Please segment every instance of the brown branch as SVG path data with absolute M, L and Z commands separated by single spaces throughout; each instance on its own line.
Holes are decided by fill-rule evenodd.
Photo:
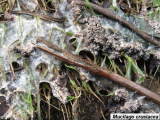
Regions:
M 160 46 L 160 38 L 156 37 L 153 36 L 139 29 L 132 24 L 127 21 L 121 17 L 116 15 L 117 14 L 115 14 L 110 10 L 106 8 L 104 8 L 95 4 L 87 2 L 78 1 L 74 1 L 72 2 L 78 5 L 89 6 L 96 11 L 100 13 L 108 18 L 112 19 L 113 20 L 118 22 L 129 29 L 134 32 L 142 38 L 147 41 L 153 44 L 158 46 L 159 48 Z
M 66 20 L 64 18 L 60 19 L 61 18 L 57 18 L 50 16 L 46 15 L 42 15 L 34 12 L 28 11 L 12 11 L 9 13 L 16 14 L 20 14 L 18 15 L 24 14 L 36 17 L 38 17 L 43 20 L 51 22 L 55 21 L 53 22 L 63 22 Z
M 59 52 L 63 52 L 63 49 L 62 49 L 48 41 L 44 40 L 43 37 L 38 37 L 37 42 L 39 42 L 45 44 L 46 46 Z
M 153 92 L 137 84 L 132 81 L 125 78 L 117 74 L 109 72 L 108 70 L 105 70 L 94 64 L 92 64 L 89 62 L 83 59 L 78 56 L 76 56 L 68 52 L 63 50 L 60 56 L 58 53 L 54 52 L 51 50 L 47 48 L 39 46 L 37 46 L 35 47 L 43 51 L 52 55 L 58 59 L 67 63 L 81 67 L 95 74 L 100 75 L 113 81 L 127 88 L 137 92 L 138 93 L 147 97 L 155 102 L 160 105 L 160 96 Z M 57 45 L 52 45 L 55 46 Z

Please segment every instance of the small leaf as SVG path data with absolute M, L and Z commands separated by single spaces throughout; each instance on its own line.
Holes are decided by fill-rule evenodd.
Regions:
M 65 64 L 65 68 L 66 67 L 73 70 L 77 71 L 75 66 L 73 66 Z
M 126 55 L 125 56 L 126 58 L 128 63 L 127 66 L 126 70 L 127 69 L 126 77 L 129 78 L 131 78 L 131 71 L 132 71 L 136 74 L 137 74 L 138 77 L 136 82 L 140 83 L 144 82 L 145 78 L 145 74 L 143 72 L 138 66 L 136 62 L 130 57 Z
M 77 97 L 73 96 L 67 96 L 67 101 L 69 102 L 75 99 Z
M 70 79 L 70 82 L 73 87 L 78 87 L 75 81 Z
M 113 96 L 114 94 L 114 92 L 112 92 L 107 95 L 108 96 Z
M 66 32 L 66 35 L 69 36 L 73 36 L 75 34 L 72 32 Z
M 127 62 L 126 72 L 127 70 L 125 77 L 129 79 L 131 79 L 131 68 L 132 64 L 129 62 L 128 64 Z

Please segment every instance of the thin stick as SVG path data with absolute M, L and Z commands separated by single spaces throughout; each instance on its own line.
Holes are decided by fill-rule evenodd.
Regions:
M 63 49 L 62 49 L 48 41 L 43 39 L 43 37 L 38 37 L 37 42 L 39 42 L 45 44 L 46 46 L 59 52 L 63 52 Z
M 152 100 L 156 103 L 160 105 L 160 96 L 153 92 L 137 84 L 132 81 L 125 78 L 117 74 L 109 72 L 108 70 L 105 70 L 94 64 L 88 64 L 88 61 L 84 60 L 83 60 L 79 57 L 72 54 L 66 51 L 62 53 L 64 54 L 62 55 L 58 55 L 60 54 L 55 53 L 51 50 L 47 48 L 41 46 L 37 46 L 35 47 L 43 51 L 52 55 L 58 59 L 67 63 L 81 67 L 95 74 L 102 76 L 111 80 L 127 88 L 137 92 L 138 93 L 147 97 Z
M 12 14 L 19 14 L 19 15 L 23 14 L 30 15 L 35 17 L 39 17 L 41 19 L 46 21 L 53 22 L 53 21 L 56 22 L 63 22 L 66 20 L 64 18 L 60 19 L 61 18 L 57 18 L 50 16 L 46 15 L 42 15 L 34 12 L 28 11 L 11 11 Z
M 108 18 L 112 19 L 113 20 L 118 22 L 126 27 L 137 34 L 138 35 L 145 40 L 153 44 L 158 46 L 159 48 L 160 46 L 160 38 L 156 37 L 153 36 L 139 29 L 132 24 L 127 21 L 123 18 L 115 14 L 110 10 L 106 8 L 104 8 L 95 4 L 87 2 L 78 1 L 74 1 L 72 2 L 78 5 L 86 6 L 90 6 L 92 8 L 96 11 L 100 13 Z

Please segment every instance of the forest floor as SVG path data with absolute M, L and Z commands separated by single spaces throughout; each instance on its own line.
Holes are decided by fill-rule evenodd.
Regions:
M 0 0 L 0 119 L 5 120 L 110 120 L 110 113 L 159 113 L 160 111 L 160 30 L 160 0 Z

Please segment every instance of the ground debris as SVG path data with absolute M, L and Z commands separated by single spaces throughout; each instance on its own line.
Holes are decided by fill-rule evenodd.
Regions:
M 7 12 L 3 13 L 0 13 L 0 22 L 11 21 L 15 20 L 14 19 L 14 17 L 10 14 Z
M 19 45 L 15 46 L 14 50 L 19 53 L 20 53 L 24 56 L 28 56 L 32 53 L 30 52 L 33 52 L 34 48 L 34 44 L 30 43 L 26 44 L 25 46 L 23 45 Z
M 52 82 L 50 82 L 50 87 L 52 88 L 52 92 L 53 96 L 54 96 L 58 99 L 64 104 L 65 104 L 69 101 L 67 100 L 68 96 L 71 96 L 68 89 L 66 85 L 67 85 L 67 75 L 65 74 L 61 75 L 58 75 L 55 79 L 54 77 Z
M 77 114 L 76 118 L 77 117 L 80 120 L 100 120 L 102 117 L 102 113 L 99 111 L 104 111 L 105 109 L 105 108 L 101 102 L 96 98 L 92 95 L 90 94 L 86 94 L 85 96 L 83 95 L 80 97 L 76 103 L 74 103 L 74 107 L 75 107 L 73 112 Z
M 124 89 L 117 89 L 114 94 L 115 94 L 114 99 L 113 97 L 114 101 L 118 102 L 123 101 L 127 101 L 129 99 L 128 96 L 129 98 L 128 93 L 129 95 L 128 91 L 127 91 Z
M 124 106 L 122 106 L 118 109 L 115 111 L 118 113 L 132 113 L 139 112 L 140 109 L 143 104 L 142 105 L 141 101 L 135 100 L 131 100 L 127 102 L 125 102 Z
M 73 15 L 74 21 L 78 21 L 81 16 L 83 9 L 84 8 L 80 5 L 76 5 L 74 2 L 77 0 L 73 1 L 75 0 L 70 0 L 71 4 L 70 8 L 71 6 L 71 10 Z
M 143 104 L 142 101 L 144 98 L 145 97 L 140 98 L 142 97 L 134 99 L 131 97 L 130 96 L 127 90 L 123 89 L 119 88 L 121 89 L 118 89 L 116 90 L 114 95 L 111 98 L 109 104 L 109 112 L 114 113 L 131 113 L 140 112 L 141 109 L 140 109 Z
M 152 27 L 153 29 L 154 27 L 155 32 L 158 34 L 160 34 L 160 25 L 158 21 L 154 20 L 147 20 L 148 22 Z
M 0 118 L 2 116 L 8 111 L 9 107 L 7 104 L 6 98 L 4 96 L 0 96 L 0 109 L 1 107 L 0 112 Z

